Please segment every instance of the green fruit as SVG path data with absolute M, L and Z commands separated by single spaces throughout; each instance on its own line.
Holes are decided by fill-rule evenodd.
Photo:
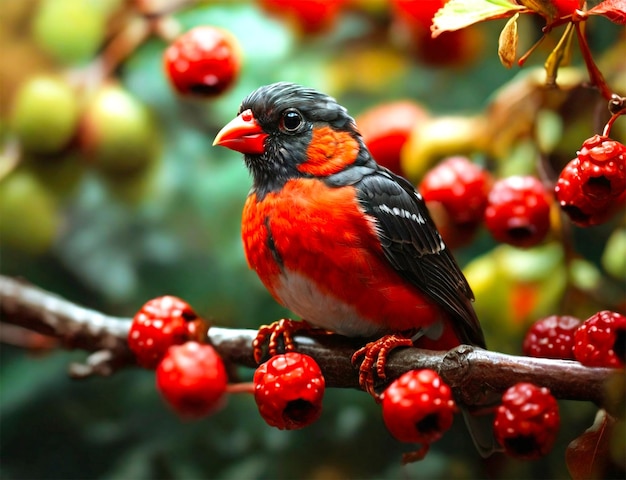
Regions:
M 52 245 L 59 229 L 61 220 L 57 205 L 56 200 L 47 190 L 28 170 L 18 169 L 0 181 L 0 245 L 14 248 L 30 254 L 41 254 L 46 252 Z
M 407 178 L 414 182 L 419 182 L 425 173 L 441 159 L 448 156 L 468 154 L 482 150 L 484 146 L 485 121 L 481 116 L 469 117 L 460 117 L 444 116 L 442 117 L 434 117 L 418 123 L 403 146 L 401 153 L 401 167 Z
M 563 265 L 563 254 L 561 246 L 554 242 L 527 250 L 522 250 L 506 245 L 500 245 L 482 255 L 475 258 L 464 268 L 465 275 L 475 295 L 475 309 L 486 336 L 489 349 L 512 353 L 520 353 L 521 341 L 530 323 L 538 318 L 548 315 L 556 311 L 566 287 L 566 271 Z
M 43 0 L 40 5 L 33 21 L 33 34 L 35 39 L 42 48 L 62 63 L 71 64 L 85 62 L 94 56 L 103 42 L 105 37 L 107 17 L 97 1 L 91 0 Z
M 100 89 L 87 105 L 81 131 L 81 142 L 88 160 L 105 174 L 114 175 L 134 174 L 148 167 L 155 158 L 158 145 L 158 138 L 155 127 L 155 123 L 147 107 L 124 89 L 116 85 L 108 85 Z
M 37 76 L 26 81 L 19 90 L 14 102 L 10 120 L 10 126 L 15 133 L 25 151 L 34 153 L 47 154 L 59 152 L 70 142 L 76 130 L 79 116 L 79 105 L 75 94 L 69 84 L 59 78 L 51 76 Z

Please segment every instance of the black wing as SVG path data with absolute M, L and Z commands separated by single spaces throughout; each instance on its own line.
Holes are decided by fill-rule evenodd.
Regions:
M 399 273 L 419 289 L 427 294 L 461 321 L 454 324 L 461 340 L 467 343 L 485 348 L 485 339 L 472 305 L 473 293 L 462 272 L 449 250 L 445 245 L 430 216 L 421 196 L 408 181 L 381 167 L 362 177 L 356 185 L 359 199 L 366 213 L 374 217 L 378 228 L 378 233 L 386 258 Z

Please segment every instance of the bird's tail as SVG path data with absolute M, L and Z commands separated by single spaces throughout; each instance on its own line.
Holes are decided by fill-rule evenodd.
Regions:
M 466 425 L 476 448 L 479 453 L 483 458 L 487 458 L 494 453 L 503 450 L 495 438 L 493 429 L 494 413 L 477 413 L 469 411 L 467 408 L 462 408 L 462 411 Z

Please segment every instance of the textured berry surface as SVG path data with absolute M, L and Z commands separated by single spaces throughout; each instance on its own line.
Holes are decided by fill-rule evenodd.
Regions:
M 426 370 L 415 370 L 407 372 L 392 382 L 382 394 L 382 412 L 385 425 L 393 436 L 400 441 L 428 444 L 438 439 L 451 427 L 456 409 L 450 388 L 443 381 L 435 371 Z
M 626 316 L 619 313 L 605 310 L 597 313 L 586 320 L 577 330 L 574 337 L 574 357 L 581 363 L 588 366 L 609 367 L 624 367 L 623 359 L 615 353 L 623 350 L 623 345 L 617 344 L 624 340 L 624 335 L 619 333 L 626 328 Z
M 483 168 L 473 163 L 465 157 L 458 156 L 447 158 L 425 174 L 419 188 L 426 202 L 438 202 L 442 204 L 452 221 L 457 224 L 474 224 L 482 222 L 487 204 L 487 200 L 492 183 L 491 175 Z
M 199 333 L 201 321 L 196 321 L 198 317 L 190 306 L 179 298 L 172 296 L 163 296 L 151 300 L 144 304 L 134 317 L 129 333 L 128 340 L 129 347 L 134 353 L 139 364 L 146 368 L 155 368 L 170 346 L 180 344 L 196 337 Z
M 607 137 L 595 135 L 584 142 L 576 158 L 570 161 L 562 171 L 555 187 L 555 196 L 562 210 L 569 216 L 573 223 L 584 227 L 603 223 L 607 220 L 620 208 L 626 204 L 626 146 Z
M 240 69 L 240 52 L 236 39 L 228 32 L 219 28 L 208 26 L 199 26 L 190 30 L 175 40 L 166 50 L 164 54 L 164 66 L 170 80 L 176 91 L 183 95 L 194 95 L 203 97 L 217 95 L 228 89 L 237 79 Z
M 322 403 L 325 387 L 325 380 L 319 367 L 313 358 L 296 352 L 291 352 L 283 354 L 276 355 L 258 367 L 253 377 L 255 398 L 260 414 L 269 425 L 282 429 L 290 430 L 303 428 L 318 419 L 321 414 Z
M 538 244 L 545 238 L 550 226 L 550 206 L 548 194 L 542 184 L 537 178 L 530 176 L 512 176 L 496 181 L 488 197 L 488 205 L 485 212 L 485 218 L 486 226 L 496 240 L 519 247 L 530 247 Z
M 528 331 L 523 342 L 523 351 L 526 356 L 560 359 L 573 359 L 574 334 L 582 322 L 577 318 L 570 316 L 565 316 L 553 315 L 548 317 L 541 319 L 534 323 Z
M 539 387 L 530 383 L 518 383 L 509 388 L 502 397 L 502 403 L 497 409 L 494 424 L 495 437 L 509 455 L 525 459 L 536 459 L 548 453 L 552 448 L 559 430 L 560 422 L 558 403 L 547 388 Z
M 212 346 L 195 342 L 187 342 L 181 345 L 171 346 L 157 368 L 156 373 L 157 387 L 168 404 L 181 416 L 196 417 L 207 415 L 219 407 L 227 385 L 227 374 L 222 359 Z

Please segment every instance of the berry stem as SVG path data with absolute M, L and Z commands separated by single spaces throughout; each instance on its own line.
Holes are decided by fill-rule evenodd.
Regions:
M 611 101 L 613 95 L 604 78 L 601 72 L 595 63 L 580 21 L 574 24 L 574 25 L 581 53 L 585 62 L 590 78 L 591 84 L 597 87 L 602 95 L 607 101 Z
M 254 394 L 254 382 L 241 382 L 239 383 L 227 384 L 226 392 L 232 394 Z
M 414 451 L 403 454 L 402 458 L 402 462 L 404 465 L 418 461 L 421 461 L 425 457 L 429 450 L 430 444 L 423 444 L 419 449 Z
M 603 136 L 610 137 L 610 133 L 613 125 L 618 118 L 623 115 L 626 115 L 626 99 L 622 97 L 616 96 L 618 95 L 613 95 L 609 105 L 616 104 L 621 101 L 621 109 L 615 112 L 607 122 L 604 128 L 603 132 Z

